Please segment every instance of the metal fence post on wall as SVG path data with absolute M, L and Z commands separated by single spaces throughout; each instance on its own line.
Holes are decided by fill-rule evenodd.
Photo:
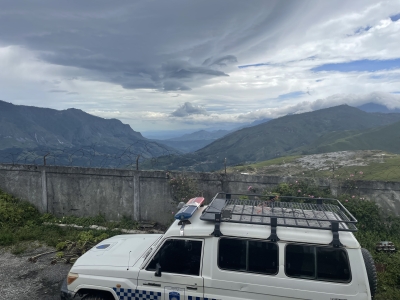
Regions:
M 226 164 L 227 160 L 225 157 L 224 161 L 224 165 L 225 173 L 226 176 Z
M 140 155 L 138 155 L 136 161 L 136 170 L 139 170 L 139 161 Z
M 140 179 L 139 172 L 135 172 L 134 174 L 133 183 L 133 206 L 134 212 L 133 217 L 134 215 L 134 221 L 140 221 Z
M 48 213 L 48 206 L 47 189 L 47 179 L 45 167 L 43 167 L 43 169 L 41 173 L 42 192 L 42 203 L 43 211 L 46 213 Z

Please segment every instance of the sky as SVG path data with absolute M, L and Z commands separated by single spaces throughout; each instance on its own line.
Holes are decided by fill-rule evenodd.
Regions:
M 266 118 L 274 118 L 293 113 L 300 113 L 342 104 L 357 106 L 370 102 L 386 105 L 389 109 L 400 108 L 400 1 L 340 0 L 334 1 L 280 0 L 211 0 L 193 1 L 181 0 L 105 1 L 101 0 L 71 1 L 40 0 L 36 1 L 0 0 L 0 99 L 14 104 L 62 109 L 75 108 L 103 118 L 117 118 L 145 135 L 157 132 L 176 132 L 238 127 L 243 124 Z

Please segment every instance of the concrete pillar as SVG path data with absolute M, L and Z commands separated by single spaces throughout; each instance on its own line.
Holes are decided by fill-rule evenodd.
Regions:
M 46 172 L 44 168 L 41 173 L 42 192 L 42 210 L 43 212 L 48 213 L 48 207 L 47 190 L 47 181 Z
M 138 172 L 137 171 L 134 175 L 133 184 L 133 200 L 134 216 L 134 220 L 136 221 L 140 221 L 140 177 Z

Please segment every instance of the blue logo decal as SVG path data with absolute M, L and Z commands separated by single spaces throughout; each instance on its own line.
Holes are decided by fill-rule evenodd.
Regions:
M 180 300 L 180 294 L 177 292 L 173 291 L 169 293 L 169 300 Z
M 104 245 L 100 245 L 95 248 L 97 249 L 105 249 L 109 247 L 111 245 L 109 244 L 102 244 Z

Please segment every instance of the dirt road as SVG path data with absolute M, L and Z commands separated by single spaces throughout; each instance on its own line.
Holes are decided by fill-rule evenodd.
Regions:
M 55 253 L 45 255 L 39 258 L 35 264 L 27 260 L 37 254 L 54 250 L 48 247 L 40 247 L 18 255 L 14 255 L 10 253 L 9 249 L 0 249 L 0 300 L 60 300 L 60 285 L 62 281 L 66 276 L 72 265 L 60 263 L 51 265 L 51 259 Z

